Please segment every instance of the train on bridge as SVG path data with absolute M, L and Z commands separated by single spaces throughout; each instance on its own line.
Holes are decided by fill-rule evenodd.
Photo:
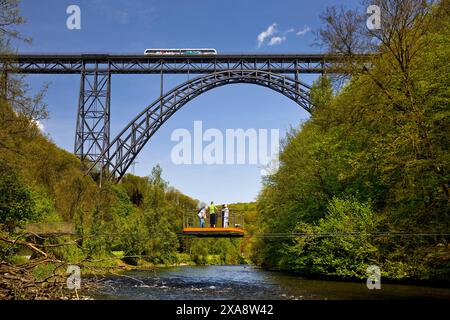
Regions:
M 212 48 L 200 48 L 196 49 L 186 48 L 184 49 L 147 49 L 144 51 L 144 55 L 217 55 L 217 50 Z

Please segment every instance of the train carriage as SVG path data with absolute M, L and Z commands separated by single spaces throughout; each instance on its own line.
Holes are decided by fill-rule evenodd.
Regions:
M 217 55 L 217 50 L 212 48 L 183 48 L 181 49 L 146 49 L 144 52 L 145 55 Z

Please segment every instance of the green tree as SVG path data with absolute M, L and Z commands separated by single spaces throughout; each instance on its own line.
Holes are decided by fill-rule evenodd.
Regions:
M 446 236 L 426 237 L 415 235 L 426 233 L 446 233 L 449 227 L 450 217 L 448 189 L 450 158 L 448 138 L 449 127 L 450 39 L 448 0 L 432 3 L 417 0 L 397 1 L 380 0 L 376 3 L 382 8 L 383 29 L 371 32 L 358 23 L 366 20 L 359 11 L 333 7 L 322 15 L 324 26 L 319 33 L 319 41 L 334 54 L 339 53 L 343 58 L 337 66 L 345 76 L 343 85 L 332 87 L 327 78 L 318 79 L 311 90 L 312 100 L 316 104 L 310 120 L 288 135 L 280 155 L 280 167 L 278 172 L 266 178 L 257 203 L 260 231 L 267 233 L 290 233 L 300 228 L 308 232 L 340 225 L 339 221 L 363 204 L 368 204 L 380 230 L 389 234 L 401 232 L 414 235 L 408 238 L 390 235 L 361 243 L 361 253 L 356 248 L 357 242 L 323 238 L 319 243 L 309 240 L 301 247 L 290 238 L 280 240 L 262 239 L 255 245 L 254 261 L 267 266 L 343 276 L 362 276 L 363 267 L 374 252 L 384 273 L 391 278 L 427 278 L 433 269 L 445 270 L 441 257 L 448 251 Z M 353 200 L 340 207 L 338 218 L 330 220 L 329 212 L 333 199 Z M 354 55 L 362 52 L 376 53 L 362 61 Z M 365 220 L 356 214 L 348 229 L 355 228 L 354 224 Z M 436 248 L 447 248 L 437 255 Z M 336 261 L 344 266 L 339 268 Z
M 377 232 L 378 221 L 369 203 L 361 203 L 353 198 L 343 199 L 333 198 L 327 208 L 327 215 L 311 227 L 300 222 L 296 229 L 297 233 L 312 234 L 309 236 L 296 238 L 293 246 L 288 248 L 287 252 L 290 256 L 290 265 L 292 269 L 304 273 L 321 274 L 362 278 L 366 278 L 366 268 L 372 264 L 380 265 L 377 246 L 373 242 L 377 239 L 372 235 Z
M 0 161 L 0 223 L 4 224 L 6 229 L 11 232 L 19 223 L 34 219 L 37 217 L 36 212 L 34 209 L 34 203 L 31 191 L 20 179 L 17 174 L 17 173 L 5 164 Z

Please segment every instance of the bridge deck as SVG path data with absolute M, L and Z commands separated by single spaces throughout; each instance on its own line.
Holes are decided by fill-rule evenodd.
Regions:
M 197 74 L 211 73 L 223 70 L 263 70 L 278 73 L 322 73 L 327 63 L 333 61 L 334 57 L 318 53 L 306 54 L 229 54 L 207 55 L 158 55 L 158 56 L 138 54 L 54 54 L 36 53 L 32 54 L 20 53 L 12 56 L 0 55 L 0 65 L 5 61 L 11 65 L 9 72 L 35 74 L 69 74 L 100 71 L 115 74 L 158 74 L 162 72 L 166 74 L 184 74 L 188 73 Z
M 302 62 L 310 61 L 319 62 L 326 60 L 335 59 L 336 57 L 322 53 L 260 53 L 240 54 L 236 53 L 232 54 L 202 55 L 155 55 L 133 54 L 119 54 L 97 53 L 20 53 L 13 55 L 2 55 L 6 57 L 11 57 L 20 60 L 36 61 L 43 62 L 64 61 L 70 61 L 75 62 L 82 59 L 88 62 L 97 62 L 102 63 L 110 61 L 116 61 L 131 60 L 144 62 L 154 60 L 163 60 L 171 62 L 194 60 L 211 61 L 215 60 L 224 61 L 234 60 L 237 61 L 242 59 L 254 61 L 255 60 L 265 60 L 270 59 L 275 60 L 296 59 Z
M 240 228 L 230 227 L 232 228 L 183 228 L 183 234 L 186 235 L 194 236 L 199 237 L 243 237 L 244 235 L 244 229 Z
M 6 62 L 8 66 L 7 71 L 14 73 L 37 74 L 74 74 L 84 72 L 106 72 L 110 74 L 158 74 L 162 73 L 169 74 L 203 74 L 226 70 L 260 70 L 286 74 L 301 73 L 322 73 L 326 70 L 332 70 L 333 63 L 339 63 L 345 57 L 340 55 L 333 55 L 321 53 L 267 53 L 200 55 L 155 55 L 133 54 L 83 53 L 20 53 L 13 55 L 0 55 L 0 66 Z M 366 60 L 371 55 L 358 55 L 353 58 Z

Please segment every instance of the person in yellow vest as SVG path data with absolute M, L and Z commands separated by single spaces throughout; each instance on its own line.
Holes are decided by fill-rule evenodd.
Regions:
M 210 219 L 210 226 L 213 228 L 217 227 L 216 226 L 216 209 L 214 204 L 212 200 L 211 203 L 208 208 L 209 209 Z

